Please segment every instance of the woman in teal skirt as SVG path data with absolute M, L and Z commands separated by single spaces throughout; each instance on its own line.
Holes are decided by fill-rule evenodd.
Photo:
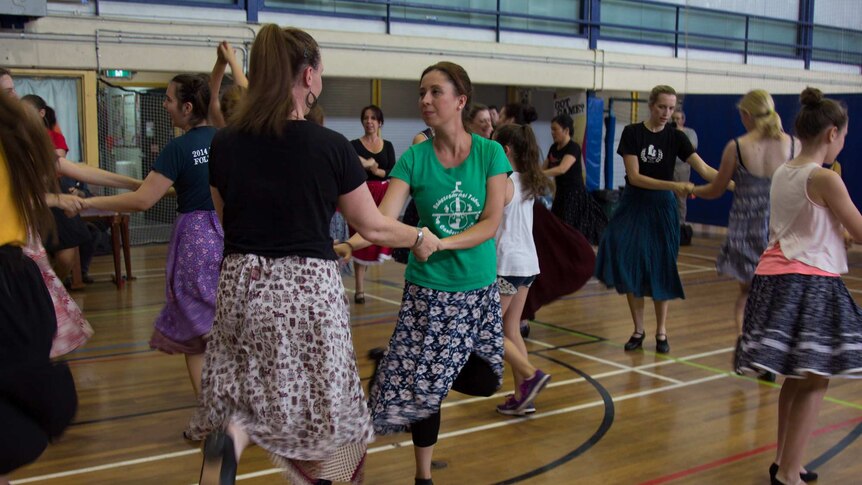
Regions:
M 643 324 L 644 297 L 651 297 L 654 301 L 657 325 L 656 336 L 656 352 L 667 353 L 670 349 L 666 333 L 666 320 L 669 300 L 684 297 L 676 261 L 679 249 L 679 223 L 674 193 L 689 196 L 695 186 L 689 182 L 673 182 L 673 173 L 676 156 L 688 163 L 704 178 L 711 181 L 717 173 L 698 156 L 684 133 L 667 125 L 676 106 L 676 91 L 669 86 L 660 85 L 652 89 L 649 99 L 650 118 L 644 122 L 626 126 L 622 134 L 617 153 L 623 157 L 626 169 L 626 185 L 618 208 L 604 232 L 598 249 L 595 276 L 609 288 L 615 288 L 618 293 L 626 294 L 634 325 L 634 332 L 624 348 L 627 352 L 641 347 L 645 336 Z

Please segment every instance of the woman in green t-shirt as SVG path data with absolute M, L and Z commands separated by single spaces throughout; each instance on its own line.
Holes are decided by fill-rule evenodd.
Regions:
M 484 377 L 473 381 L 484 389 L 459 389 L 488 396 L 500 387 L 502 378 L 503 346 L 500 298 L 496 280 L 496 251 L 493 239 L 502 216 L 507 175 L 512 169 L 499 143 L 466 132 L 461 113 L 470 107 L 472 87 L 469 77 L 462 67 L 447 61 L 427 67 L 422 75 L 419 88 L 419 106 L 424 122 L 434 130 L 435 137 L 408 148 L 390 174 L 390 186 L 379 208 L 384 215 L 396 217 L 410 195 L 415 200 L 422 226 L 427 226 L 440 240 L 440 250 L 421 262 L 411 253 L 406 270 L 402 304 L 395 330 L 370 395 L 375 432 L 382 434 L 412 430 L 416 462 L 416 485 L 431 484 L 431 459 L 440 424 L 440 406 L 471 355 L 471 368 L 484 370 Z M 367 244 L 355 235 L 348 243 L 335 246 L 342 256 Z

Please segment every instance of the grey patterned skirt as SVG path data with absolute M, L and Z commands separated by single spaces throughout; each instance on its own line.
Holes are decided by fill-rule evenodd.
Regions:
M 252 441 L 268 451 L 285 470 L 292 483 L 315 483 L 318 479 L 360 483 L 367 444 L 373 437 L 370 415 L 359 379 L 349 323 L 348 307 L 336 261 L 296 257 L 274 258 L 235 254 L 225 257 L 220 274 L 215 321 L 207 345 L 199 408 L 192 419 L 189 431 L 192 437 L 201 438 L 235 420 L 248 432 Z
M 752 373 L 768 371 L 790 377 L 804 377 L 809 374 L 831 377 L 843 377 L 862 378 L 862 310 L 857 306 L 840 278 L 795 274 L 755 276 L 745 311 L 743 334 L 738 355 L 738 371 Z

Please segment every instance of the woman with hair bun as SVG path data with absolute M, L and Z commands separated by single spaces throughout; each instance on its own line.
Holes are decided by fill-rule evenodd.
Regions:
M 768 242 L 771 178 L 776 169 L 787 161 L 792 159 L 798 151 L 797 142 L 783 130 L 781 119 L 775 110 L 774 101 L 768 92 L 759 89 L 748 92 L 739 102 L 738 107 L 741 121 L 748 133 L 728 142 L 724 150 L 718 174 L 711 183 L 694 188 L 694 195 L 706 199 L 717 198 L 723 194 L 728 183 L 732 180 L 736 183 L 729 219 L 727 237 L 721 248 L 716 263 L 717 273 L 733 277 L 739 282 L 739 291 L 734 312 L 737 337 L 741 338 L 743 316 L 756 266 Z M 774 374 L 764 373 L 761 378 L 774 381 Z
M 207 75 L 181 74 L 174 77 L 169 84 L 163 104 L 175 127 L 185 130 L 185 134 L 173 139 L 165 146 L 143 184 L 135 191 L 112 196 L 84 199 L 85 207 L 124 212 L 133 211 L 145 211 L 157 203 L 174 186 L 178 200 L 177 209 L 178 215 L 173 228 L 167 260 L 166 275 L 166 303 L 155 323 L 155 327 L 150 343 L 150 347 L 169 354 L 184 353 L 189 374 L 195 393 L 199 394 L 206 335 L 211 329 L 214 315 L 216 290 L 223 246 L 223 233 L 215 211 L 209 189 L 208 165 L 210 144 L 216 131 L 208 122 L 208 108 L 210 104 L 210 92 Z
M 538 116 L 534 107 L 528 104 L 515 102 L 504 105 L 499 114 L 499 121 L 497 126 L 501 126 L 507 124 L 512 123 L 520 125 L 528 125 L 537 120 Z
M 852 201 L 839 175 L 821 165 L 833 162 L 842 149 L 848 132 L 848 114 L 845 106 L 824 96 L 818 89 L 808 87 L 801 93 L 801 108 L 795 120 L 795 134 L 801 141 L 801 150 L 794 159 L 783 164 L 773 173 L 770 197 L 769 243 L 758 264 L 745 310 L 742 338 L 739 347 L 738 369 L 748 373 L 771 372 L 785 376 L 778 402 L 778 428 L 775 460 L 769 468 L 772 485 L 795 485 L 817 479 L 817 474 L 803 468 L 803 456 L 831 377 L 862 378 L 862 313 L 839 276 L 848 272 L 847 246 L 854 241 L 862 241 L 862 215 Z

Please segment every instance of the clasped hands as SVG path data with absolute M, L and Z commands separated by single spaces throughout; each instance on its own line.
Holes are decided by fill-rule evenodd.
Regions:
M 424 262 L 434 253 L 443 249 L 443 245 L 439 238 L 427 227 L 422 227 L 423 237 L 419 244 L 410 248 L 414 255 L 417 261 Z M 353 251 L 353 246 L 348 242 L 342 242 L 334 244 L 333 248 L 340 259 L 345 260 L 351 256 Z
M 55 208 L 56 207 L 60 209 L 69 217 L 73 217 L 82 211 L 88 208 L 86 200 L 76 195 L 68 194 L 53 194 L 56 198 Z

